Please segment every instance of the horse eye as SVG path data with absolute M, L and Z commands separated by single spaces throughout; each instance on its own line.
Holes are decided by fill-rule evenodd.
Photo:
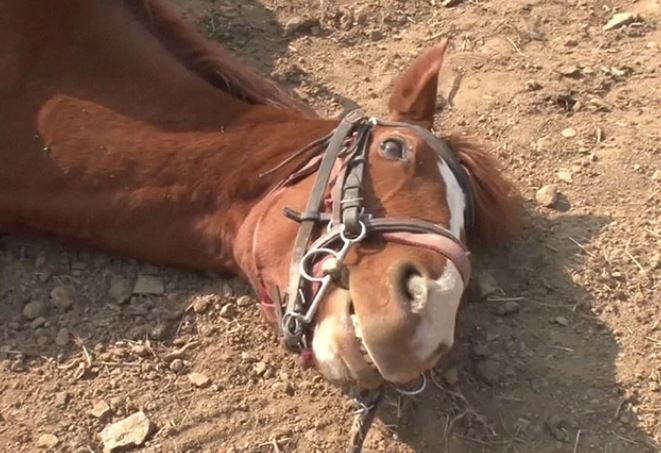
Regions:
M 388 139 L 381 142 L 380 146 L 381 150 L 381 154 L 390 159 L 399 160 L 405 160 L 405 153 L 404 144 L 399 140 L 392 139 Z

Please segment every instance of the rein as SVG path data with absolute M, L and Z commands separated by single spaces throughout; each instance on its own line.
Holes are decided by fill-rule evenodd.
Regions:
M 466 283 L 470 278 L 469 252 L 461 240 L 445 227 L 419 219 L 397 218 L 374 218 L 365 209 L 362 190 L 373 126 L 404 127 L 416 133 L 436 152 L 439 160 L 445 162 L 459 183 L 466 196 L 466 223 L 470 226 L 473 221 L 473 200 L 468 175 L 448 145 L 425 128 L 408 123 L 369 118 L 359 110 L 354 110 L 345 116 L 332 133 L 313 142 L 293 155 L 297 156 L 316 148 L 320 149 L 309 162 L 278 185 L 279 188 L 316 171 L 316 179 L 303 212 L 285 209 L 284 215 L 299 223 L 290 265 L 288 286 L 284 295 L 277 289 L 270 294 L 278 327 L 283 337 L 284 346 L 290 351 L 299 353 L 308 350 L 308 338 L 318 306 L 333 283 L 341 284 L 345 275 L 343 263 L 350 249 L 370 235 L 378 234 L 387 241 L 427 248 L 446 257 L 456 266 Z M 330 188 L 330 213 L 323 208 Z M 321 229 L 323 233 L 314 241 L 313 234 Z

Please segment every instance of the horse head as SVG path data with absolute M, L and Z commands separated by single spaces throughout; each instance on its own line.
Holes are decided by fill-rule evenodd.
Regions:
M 336 162 L 336 175 L 329 175 L 328 187 L 323 185 L 329 225 L 319 221 L 323 214 L 305 213 L 315 187 L 311 175 L 281 190 L 251 229 L 262 244 L 268 241 L 272 251 L 259 257 L 260 282 L 252 282 L 286 290 L 290 303 L 276 321 L 301 349 L 311 348 L 316 366 L 328 380 L 343 385 L 372 388 L 386 382 L 406 384 L 430 368 L 453 346 L 457 312 L 470 276 L 467 240 L 497 240 L 517 232 L 519 219 L 511 185 L 502 177 L 490 157 L 463 139 L 442 140 L 431 133 L 435 115 L 438 79 L 446 48 L 445 42 L 424 52 L 398 80 L 389 99 L 387 119 L 356 117 L 347 121 L 354 124 L 336 126 L 333 138 L 344 147 Z M 281 216 L 282 208 L 300 207 L 301 214 L 289 215 L 302 225 L 312 217 L 317 223 L 309 244 L 296 233 L 296 222 Z M 346 207 L 354 209 L 351 224 L 341 219 Z M 298 261 L 295 252 L 292 266 L 291 248 L 299 249 Z M 298 305 L 299 311 L 292 314 L 289 309 Z M 333 145 L 325 142 L 327 154 Z M 345 228 L 353 224 L 353 234 Z

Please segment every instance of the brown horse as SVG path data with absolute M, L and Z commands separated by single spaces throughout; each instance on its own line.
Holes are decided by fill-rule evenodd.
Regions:
M 502 178 L 491 157 L 466 141 L 448 137 L 450 156 L 444 142 L 429 133 L 436 108 L 437 81 L 446 48 L 445 43 L 425 51 L 397 81 L 388 103 L 389 117 L 386 121 L 356 116 L 343 135 L 339 133 L 346 121 L 318 119 L 311 110 L 195 32 L 159 0 L 92 1 L 66 0 L 46 9 L 41 0 L 0 0 L 0 230 L 17 234 L 39 234 L 151 262 L 239 274 L 247 278 L 283 327 L 276 287 L 295 305 L 298 322 L 315 294 L 319 300 L 295 346 L 311 350 L 315 366 L 332 382 L 369 389 L 385 382 L 406 383 L 434 365 L 453 342 L 456 313 L 469 276 L 462 245 L 467 241 L 497 242 L 517 232 L 519 219 L 511 185 Z M 366 229 L 352 235 L 342 230 L 322 246 L 335 252 L 333 278 L 320 293 L 319 284 L 290 288 L 292 279 L 299 281 L 293 256 L 313 250 L 310 244 L 325 231 L 323 210 L 334 211 L 341 205 L 358 213 L 353 225 Z M 335 145 L 338 155 L 327 175 L 322 173 L 323 159 Z M 316 210 L 309 199 L 318 186 L 322 201 Z M 338 243 L 351 245 L 338 256 Z M 379 225 L 378 219 L 403 219 Z M 311 263 L 314 268 L 324 267 L 325 261 Z M 330 180 L 319 186 L 320 175 Z M 341 201 L 333 195 L 339 186 Z M 475 214 L 470 226 L 466 214 Z

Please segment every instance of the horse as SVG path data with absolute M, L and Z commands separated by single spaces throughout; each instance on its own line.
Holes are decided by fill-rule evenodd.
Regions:
M 346 388 L 375 389 L 387 383 L 408 384 L 435 365 L 453 345 L 457 311 L 470 279 L 469 247 L 502 243 L 520 232 L 521 219 L 515 188 L 485 148 L 461 135 L 439 136 L 433 133 L 439 76 L 448 46 L 446 40 L 423 51 L 395 81 L 387 106 L 387 118 L 376 118 L 354 110 L 343 118 L 323 119 L 297 98 L 198 33 L 162 0 L 65 0 L 48 9 L 38 0 L 1 0 L 0 9 L 0 232 L 19 235 L 37 235 L 151 263 L 239 275 L 248 281 L 261 301 L 265 320 L 273 325 L 283 344 L 333 383 Z

